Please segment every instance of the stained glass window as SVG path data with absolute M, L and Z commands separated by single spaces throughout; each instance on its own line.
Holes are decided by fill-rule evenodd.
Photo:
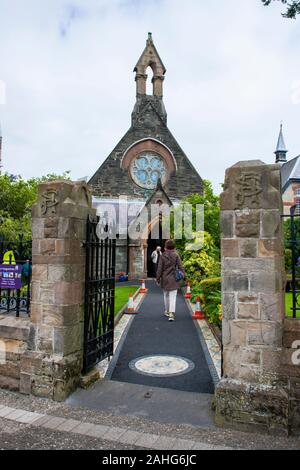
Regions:
M 154 189 L 157 185 L 159 177 L 164 185 L 166 181 L 167 177 L 167 168 L 165 163 L 163 159 L 158 154 L 151 152 L 144 152 L 135 158 L 131 165 L 131 175 L 136 184 L 141 187 L 149 189 Z

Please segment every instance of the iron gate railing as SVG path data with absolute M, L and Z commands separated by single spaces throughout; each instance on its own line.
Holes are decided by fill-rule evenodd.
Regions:
M 292 295 L 292 305 L 291 309 L 293 318 L 297 318 L 297 314 L 300 310 L 300 214 L 296 213 L 297 205 L 291 207 L 289 215 L 282 215 L 282 218 L 287 218 L 290 222 L 290 228 L 289 226 L 290 235 L 285 241 L 285 247 L 291 249 L 291 270 L 287 274 L 287 289 Z
M 114 313 L 115 291 L 115 272 L 116 250 L 116 240 L 107 238 L 101 240 L 97 234 L 98 217 L 94 218 L 88 217 L 86 233 L 86 241 L 84 245 L 86 249 L 86 273 L 85 294 L 84 347 L 83 369 L 84 373 L 106 358 L 110 358 L 113 354 L 114 342 Z
M 0 236 L 0 313 L 8 313 L 15 312 L 17 317 L 22 313 L 29 316 L 30 314 L 31 287 L 32 269 L 32 263 L 31 259 L 32 253 L 32 240 L 25 240 L 21 235 L 17 240 L 11 241 L 6 241 Z M 10 280 L 20 288 L 8 288 L 4 285 Z

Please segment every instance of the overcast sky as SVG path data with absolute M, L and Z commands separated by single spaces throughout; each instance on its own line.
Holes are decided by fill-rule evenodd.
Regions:
M 284 134 L 290 158 L 300 154 L 300 18 L 296 21 L 284 19 L 280 14 L 284 7 L 279 2 L 267 8 L 257 0 L 0 0 L 0 101 L 3 100 L 3 82 L 6 86 L 6 103 L 0 105 L 0 119 L 3 137 L 3 162 L 5 171 L 27 177 L 70 170 L 73 179 L 93 174 L 130 126 L 130 119 L 135 100 L 135 85 L 133 69 L 145 46 L 148 31 L 152 31 L 154 42 L 167 69 L 164 85 L 164 100 L 168 115 L 168 126 L 202 177 L 212 180 L 215 188 L 219 192 L 219 183 L 223 182 L 225 169 L 240 160 L 261 158 L 265 163 L 272 163 L 281 119 L 284 124 Z

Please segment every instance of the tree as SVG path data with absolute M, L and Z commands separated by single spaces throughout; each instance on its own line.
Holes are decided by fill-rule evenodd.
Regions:
M 11 241 L 16 240 L 21 234 L 26 239 L 31 239 L 31 207 L 36 200 L 37 194 L 38 184 L 42 182 L 60 179 L 70 179 L 70 172 L 66 172 L 62 175 L 49 174 L 39 178 L 33 178 L 25 180 L 20 176 L 5 174 L 0 176 L 0 238 L 6 241 Z
M 184 204 L 191 204 L 193 219 L 190 227 L 193 235 L 192 240 L 188 239 L 183 235 L 182 239 L 176 239 L 176 247 L 182 257 L 189 281 L 194 285 L 198 283 L 204 278 L 219 276 L 220 272 L 220 197 L 214 194 L 211 182 L 203 180 L 203 195 L 196 193 L 187 197 L 179 207 L 174 209 L 181 215 Z M 196 221 L 196 206 L 201 204 L 204 208 L 204 232 L 197 232 Z M 174 237 L 174 216 L 171 216 L 172 237 Z M 202 248 L 195 248 L 198 244 Z
M 287 5 L 287 9 L 286 13 L 282 14 L 283 17 L 295 19 L 298 14 L 300 14 L 300 1 L 298 0 L 294 0 L 289 3 L 289 1 L 287 0 L 261 0 L 264 5 L 266 6 L 270 5 L 272 1 L 280 1 L 284 4 Z
M 195 209 L 197 204 L 204 206 L 204 231 L 210 234 L 216 247 L 220 247 L 220 197 L 214 194 L 211 182 L 207 180 L 203 180 L 203 195 L 197 194 L 192 194 L 183 201 L 186 203 L 192 204 Z

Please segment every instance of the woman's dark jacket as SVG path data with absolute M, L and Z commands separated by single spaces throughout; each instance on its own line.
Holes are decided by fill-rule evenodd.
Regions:
M 182 271 L 185 277 L 185 272 L 180 258 L 178 254 L 175 250 L 166 250 L 160 257 L 159 263 L 158 265 L 156 279 L 163 289 L 168 291 L 175 290 L 180 288 L 180 282 L 176 281 L 175 273 L 176 271 L 176 264 L 181 271 Z

